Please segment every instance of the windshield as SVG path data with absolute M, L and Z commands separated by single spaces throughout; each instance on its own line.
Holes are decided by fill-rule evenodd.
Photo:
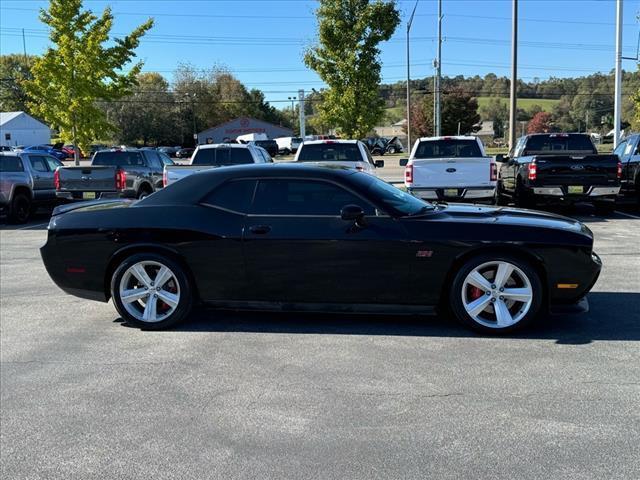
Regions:
M 363 161 L 362 156 L 357 144 L 353 143 L 324 143 L 320 144 L 303 144 L 301 148 L 298 160 L 302 162 L 307 161 L 320 161 L 324 162 L 331 161 L 356 162 Z
M 420 141 L 414 158 L 420 159 L 437 158 L 470 158 L 483 156 L 477 141 L 474 139 L 463 140 L 459 139 L 444 139 L 440 140 L 434 140 Z
M 422 214 L 435 208 L 432 204 L 417 198 L 376 177 L 371 176 L 372 181 L 368 189 L 369 194 L 389 211 L 394 214 L 401 216 L 413 216 Z
M 97 151 L 93 158 L 92 165 L 99 166 L 127 166 L 144 165 L 144 162 L 141 153 L 136 151 Z

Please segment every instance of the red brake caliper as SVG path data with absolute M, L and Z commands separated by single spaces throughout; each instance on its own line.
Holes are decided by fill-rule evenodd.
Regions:
M 483 291 L 477 287 L 473 286 L 470 287 L 469 295 L 471 300 L 475 300 L 479 298 L 483 295 Z

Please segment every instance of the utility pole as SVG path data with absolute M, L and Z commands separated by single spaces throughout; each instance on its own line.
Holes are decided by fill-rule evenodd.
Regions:
M 512 63 L 511 74 L 510 97 L 510 115 L 509 128 L 510 132 L 509 139 L 509 150 L 513 149 L 516 141 L 517 131 L 516 121 L 517 105 L 517 53 L 518 31 L 518 0 L 512 0 Z
M 22 31 L 23 49 L 24 56 L 25 60 L 26 63 L 27 61 L 27 55 L 26 48 L 25 31 L 23 27 Z
M 303 140 L 305 136 L 306 125 L 305 127 L 305 102 L 304 104 L 305 97 L 305 93 L 303 89 L 298 90 L 299 104 L 299 114 L 300 132 L 300 136 Z
M 441 58 L 442 36 L 442 0 L 438 0 L 438 40 L 436 66 L 436 74 L 434 94 L 435 97 L 434 102 L 434 122 L 435 136 L 441 136 Z
M 406 41 L 407 72 L 406 95 L 406 111 L 407 133 L 407 151 L 410 152 L 412 147 L 411 142 L 411 128 L 410 117 L 411 113 L 410 96 L 410 31 L 415 12 L 418 4 L 418 0 L 416 0 L 412 13 L 407 24 Z
M 291 101 L 292 111 L 292 130 L 294 129 L 296 117 L 295 119 L 295 110 L 294 103 L 296 99 L 295 95 L 291 97 L 287 97 L 289 98 L 287 99 Z
M 617 147 L 620 140 L 621 132 L 621 118 L 622 96 L 622 73 L 621 69 L 622 55 L 622 34 L 623 26 L 622 22 L 623 14 L 623 0 L 617 0 L 616 5 L 616 42 L 615 65 L 615 86 L 614 109 L 614 149 Z

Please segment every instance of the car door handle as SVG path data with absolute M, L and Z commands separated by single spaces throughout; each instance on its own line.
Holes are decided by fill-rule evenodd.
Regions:
M 249 229 L 251 233 L 256 234 L 266 234 L 270 232 L 271 230 L 271 226 L 265 225 L 254 225 L 256 226 L 251 226 Z

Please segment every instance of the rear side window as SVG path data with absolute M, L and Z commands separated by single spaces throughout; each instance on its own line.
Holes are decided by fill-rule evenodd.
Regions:
M 20 172 L 24 171 L 24 167 L 21 158 L 16 156 L 0 156 L 0 172 Z
M 31 166 L 32 169 L 38 172 L 48 172 L 48 168 L 46 162 L 45 157 L 41 156 L 35 156 L 29 155 L 29 159 Z
M 442 139 L 443 140 L 424 141 L 420 142 L 417 149 L 415 157 L 419 159 L 438 158 L 463 158 L 482 157 L 482 153 L 476 140 L 472 140 Z
M 101 166 L 143 166 L 144 164 L 141 152 L 121 151 L 99 151 L 95 153 L 92 163 L 92 165 Z
M 230 165 L 249 164 L 254 163 L 252 155 L 247 148 L 210 148 L 198 150 L 193 160 L 192 165 L 210 165 L 221 166 Z
M 270 180 L 260 180 L 256 191 L 252 213 L 268 215 L 308 215 L 339 216 L 342 208 L 347 205 L 360 205 L 369 216 L 375 214 L 375 209 L 361 198 L 338 186 L 327 182 L 306 180 L 268 179 Z
M 61 162 L 57 159 L 53 157 L 47 156 L 45 159 L 51 171 L 56 171 L 57 167 L 64 166 L 62 162 Z
M 302 144 L 298 161 L 328 162 L 335 161 L 358 162 L 363 160 L 362 156 L 357 144 L 353 143 L 348 144 L 332 143 L 325 143 L 321 144 Z
M 538 135 L 529 137 L 526 143 L 524 153 L 525 155 L 531 152 L 552 152 L 575 151 L 588 151 L 596 154 L 596 152 L 590 137 L 586 135 L 572 135 L 562 134 L 552 135 Z
M 253 198 L 255 187 L 255 180 L 237 180 L 227 182 L 217 188 L 204 199 L 202 203 L 223 208 L 237 212 L 245 213 L 249 211 L 249 207 Z

